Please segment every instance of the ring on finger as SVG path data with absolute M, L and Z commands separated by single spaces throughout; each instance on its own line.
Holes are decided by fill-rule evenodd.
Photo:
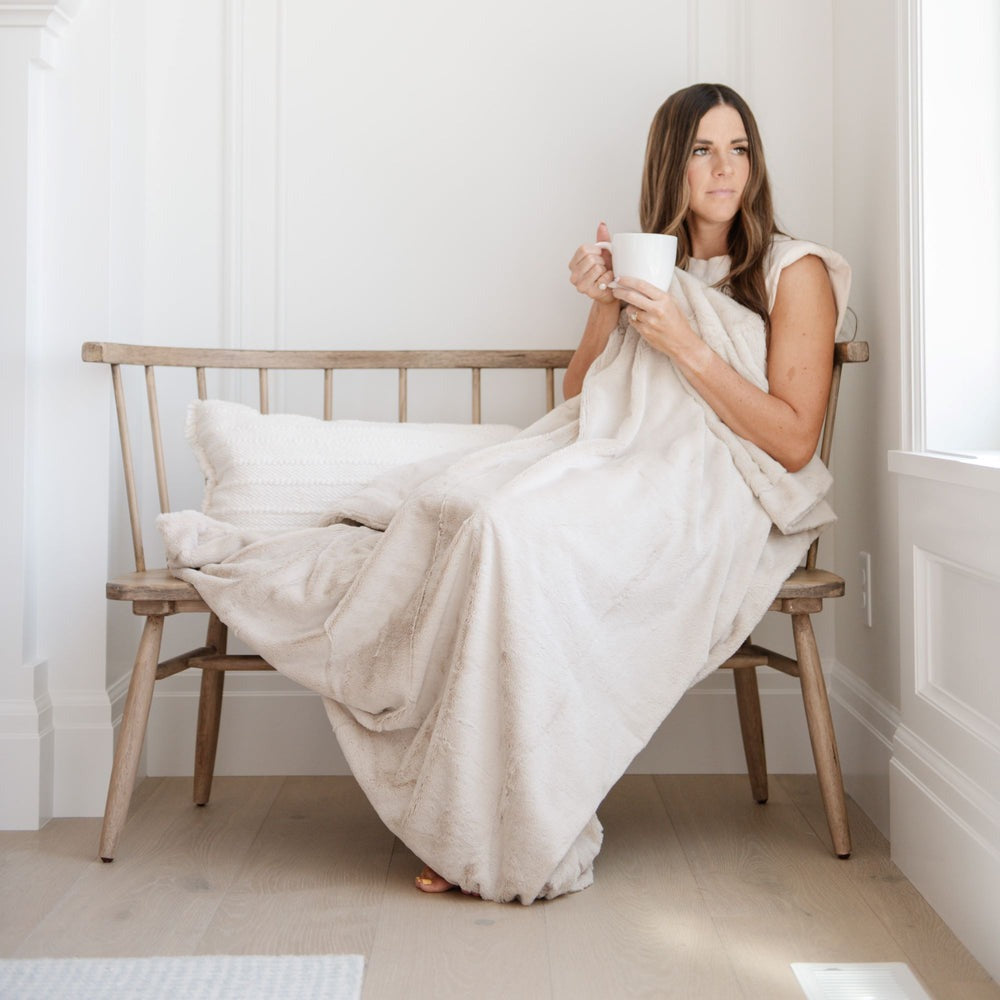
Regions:
M 638 319 L 638 312 L 633 310 L 629 314 L 629 318 L 632 323 L 635 323 Z

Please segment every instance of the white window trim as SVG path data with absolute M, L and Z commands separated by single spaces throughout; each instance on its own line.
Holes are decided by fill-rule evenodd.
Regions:
M 923 250 L 922 234 L 923 194 L 920 150 L 922 109 L 920 0 L 897 0 L 899 33 L 897 58 L 898 74 L 898 120 L 900 129 L 898 147 L 900 250 L 900 295 L 902 384 L 901 443 L 905 451 L 922 453 L 925 449 L 924 353 L 924 320 L 922 272 Z
M 922 100 L 922 45 L 921 0 L 897 0 L 898 123 L 899 233 L 899 273 L 901 336 L 901 449 L 888 452 L 888 466 L 890 472 L 959 485 L 973 486 L 1000 492 L 1000 452 L 937 453 L 927 449 L 925 382 L 925 340 L 923 270 L 923 180 L 921 154 Z

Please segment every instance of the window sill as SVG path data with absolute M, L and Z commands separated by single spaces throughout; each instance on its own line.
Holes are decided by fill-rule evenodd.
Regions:
M 994 451 L 975 453 L 961 453 L 890 451 L 888 455 L 888 468 L 891 473 L 1000 493 L 1000 452 Z

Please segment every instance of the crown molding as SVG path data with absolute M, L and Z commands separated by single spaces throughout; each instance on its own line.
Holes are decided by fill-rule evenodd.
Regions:
M 0 1 L 0 28 L 28 28 L 45 29 L 58 36 L 66 29 L 76 16 L 85 0 L 19 0 L 15 2 Z

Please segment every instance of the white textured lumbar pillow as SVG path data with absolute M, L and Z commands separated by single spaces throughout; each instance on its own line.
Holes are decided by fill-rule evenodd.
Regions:
M 287 530 L 321 524 L 331 508 L 388 469 L 449 452 L 467 451 L 509 440 L 520 428 L 508 425 L 482 425 L 372 422 L 351 420 L 326 421 L 294 414 L 263 415 L 248 406 L 220 400 L 195 400 L 188 408 L 186 433 L 206 477 L 203 510 L 207 515 L 240 527 L 261 530 Z

